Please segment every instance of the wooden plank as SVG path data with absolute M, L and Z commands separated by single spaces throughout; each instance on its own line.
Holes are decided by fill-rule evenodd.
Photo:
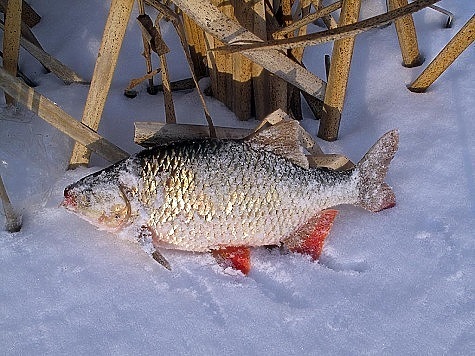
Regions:
M 252 95 L 252 62 L 241 54 L 237 53 L 232 55 L 232 77 L 233 97 L 232 110 L 240 120 L 247 120 L 251 117 Z M 239 0 L 234 2 L 234 17 L 243 27 L 252 32 L 254 25 L 254 14 L 252 11 L 252 7 L 254 0 Z
M 5 11 L 5 25 L 3 43 L 3 66 L 7 72 L 13 76 L 17 75 L 18 60 L 19 54 L 21 31 L 22 0 L 8 0 Z M 14 101 L 11 97 L 5 94 L 6 103 L 9 105 L 13 105 Z
M 474 42 L 475 38 L 475 15 L 473 15 L 469 21 L 465 24 L 434 59 L 418 77 L 408 88 L 410 90 L 414 92 L 424 92 L 455 60 L 458 56 Z
M 327 90 L 325 94 L 323 115 L 320 124 L 318 134 L 319 137 L 329 141 L 337 140 L 339 128 L 346 92 L 355 38 L 350 37 L 335 41 L 333 48 L 332 57 L 328 81 Z M 339 26 L 347 25 L 358 21 L 359 13 L 361 4 L 361 0 L 343 0 L 339 23 Z
M 190 51 L 191 56 L 194 64 L 194 68 L 196 73 L 198 77 L 202 77 L 206 76 L 208 72 L 207 59 L 207 53 L 205 37 L 204 31 L 191 19 L 185 14 L 183 14 L 183 21 Z
M 271 50 L 282 50 L 305 46 L 309 46 L 316 45 L 341 39 L 354 36 L 369 30 L 377 28 L 389 24 L 398 18 L 414 13 L 432 5 L 441 0 L 416 0 L 406 6 L 390 11 L 384 14 L 379 15 L 351 24 L 327 30 L 296 37 L 280 39 L 270 40 L 263 42 L 254 41 L 254 43 L 246 44 L 234 43 L 222 48 L 215 49 L 215 51 L 221 51 L 230 53 L 241 52 Z
M 404 67 L 413 67 L 421 65 L 424 61 L 422 56 L 420 55 L 418 46 L 416 30 L 413 19 L 411 15 L 407 15 L 395 20 L 395 25 L 402 56 Z M 393 10 L 408 5 L 408 0 L 388 0 L 388 10 Z
M 83 84 L 89 84 L 89 82 L 81 77 L 71 69 L 36 45 L 26 39 L 27 38 L 22 37 L 20 39 L 20 45 L 28 52 L 40 62 L 43 66 L 49 70 L 59 78 L 66 84 L 76 83 Z M 5 25 L 0 21 L 0 29 L 5 29 Z
M 208 1 L 194 0 L 172 0 L 177 6 L 197 23 L 200 27 L 226 44 L 232 44 L 259 42 L 264 42 L 260 38 L 241 26 L 235 21 L 227 17 Z M 264 51 L 242 51 L 243 55 L 278 76 L 310 94 L 323 100 L 325 88 L 325 82 L 293 61 L 284 54 L 276 50 L 266 50 Z
M 142 146 L 147 147 L 185 139 L 201 139 L 210 137 L 209 127 L 201 125 L 176 124 L 153 122 L 135 122 L 134 125 L 135 129 L 134 142 Z M 240 139 L 245 137 L 252 133 L 254 129 L 245 129 L 221 127 L 215 126 L 216 134 L 218 138 L 236 139 Z
M 81 122 L 96 131 L 97 131 L 111 83 L 113 74 L 116 66 L 120 50 L 129 19 L 134 2 L 134 0 L 112 0 L 110 9 L 96 63 L 91 84 Z M 76 143 L 74 147 L 70 162 L 70 166 L 87 165 L 89 162 L 91 151 L 79 143 Z
M 111 162 L 116 162 L 129 156 L 128 153 L 122 150 L 110 142 L 82 123 L 77 121 L 54 103 L 25 84 L 20 80 L 7 73 L 4 69 L 0 67 L 0 88 L 13 97 L 16 101 L 35 113 L 41 118 L 67 135 L 76 141 L 86 146 L 91 150 Z
M 252 99 L 254 102 L 255 118 L 259 121 L 261 120 L 270 113 L 269 102 L 269 76 L 267 71 L 260 65 L 252 62 Z M 253 27 L 252 32 L 257 36 L 263 40 L 267 40 L 267 34 L 265 10 L 265 0 L 259 0 L 254 2 L 252 7 L 253 13 Z

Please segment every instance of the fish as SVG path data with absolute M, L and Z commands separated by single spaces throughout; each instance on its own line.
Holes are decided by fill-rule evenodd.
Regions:
M 152 147 L 81 179 L 65 188 L 62 206 L 98 228 L 118 234 L 137 242 L 156 260 L 170 270 L 170 264 L 160 252 L 168 249 L 211 253 L 220 265 L 233 268 L 247 275 L 251 269 L 250 248 L 261 246 L 279 246 L 288 251 L 309 255 L 314 261 L 318 259 L 338 212 L 334 207 L 344 204 L 351 204 L 373 212 L 393 207 L 396 202 L 395 195 L 390 186 L 384 182 L 390 163 L 398 150 L 399 135 L 397 130 L 389 131 L 376 142 L 353 169 L 338 171 L 322 167 L 310 167 L 307 158 L 297 142 L 301 128 L 296 120 L 290 120 L 240 140 L 213 139 L 181 140 Z

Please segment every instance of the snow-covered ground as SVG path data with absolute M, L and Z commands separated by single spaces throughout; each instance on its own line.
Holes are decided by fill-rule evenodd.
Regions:
M 13 203 L 23 214 L 23 229 L 17 234 L 0 231 L 0 353 L 8 355 L 41 354 L 237 354 L 423 354 L 474 354 L 475 346 L 474 258 L 475 204 L 475 47 L 468 48 L 425 94 L 413 94 L 405 88 L 472 15 L 475 9 L 473 1 L 441 1 L 440 5 L 455 13 L 455 24 L 450 30 L 442 27 L 446 18 L 429 8 L 414 15 L 418 32 L 420 48 L 427 61 L 421 68 L 403 68 L 394 26 L 358 35 L 339 140 L 332 143 L 318 141 L 327 152 L 341 152 L 356 162 L 382 133 L 397 127 L 401 133 L 400 149 L 390 168 L 387 180 L 397 195 L 397 207 L 375 214 L 343 205 L 318 264 L 298 254 L 284 255 L 258 247 L 252 251 L 253 269 L 248 277 L 223 271 L 210 255 L 163 251 L 174 270 L 166 271 L 136 245 L 97 229 L 59 207 L 64 186 L 108 164 L 94 155 L 93 168 L 65 171 L 72 145 L 71 140 L 24 109 L 0 108 L 0 171 Z M 110 2 L 97 0 L 67 1 L 29 0 L 43 18 L 33 30 L 45 49 L 83 76 L 90 79 Z M 143 75 L 144 67 L 139 29 L 135 21 L 131 19 L 99 132 L 130 153 L 140 150 L 133 142 L 133 121 L 164 121 L 163 96 L 149 96 L 142 85 L 135 100 L 122 96 L 129 79 Z M 40 85 L 36 88 L 75 117 L 80 119 L 89 87 L 81 85 L 66 86 L 52 74 L 45 74 L 40 64 L 22 51 L 20 68 Z M 177 116 L 181 123 L 205 123 L 196 92 L 174 93 Z M 172 80 L 190 76 L 172 25 L 165 23 L 162 31 L 172 51 L 168 56 Z M 206 98 L 216 124 L 253 127 L 256 122 L 240 123 L 220 102 Z M 331 44 L 308 48 L 305 65 L 318 75 L 324 77 L 323 54 L 331 52 Z M 384 11 L 383 0 L 366 0 L 362 6 L 365 18 Z M 319 126 L 306 108 L 303 125 L 314 134 Z

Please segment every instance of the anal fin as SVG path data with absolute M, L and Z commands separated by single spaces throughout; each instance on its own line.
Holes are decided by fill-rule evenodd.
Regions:
M 314 261 L 319 258 L 322 251 L 324 242 L 330 231 L 334 221 L 339 211 L 332 209 L 328 209 L 320 212 L 297 230 L 289 237 L 284 240 L 283 243 L 290 251 L 310 255 Z
M 212 254 L 220 266 L 224 268 L 229 267 L 241 271 L 245 276 L 249 273 L 251 268 L 250 255 L 250 250 L 248 247 L 240 246 L 228 246 L 212 251 Z

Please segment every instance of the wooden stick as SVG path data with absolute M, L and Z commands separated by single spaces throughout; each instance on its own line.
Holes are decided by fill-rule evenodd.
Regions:
M 175 112 L 173 99 L 172 97 L 171 86 L 168 73 L 168 68 L 167 63 L 166 54 L 161 54 L 159 55 L 162 71 L 162 87 L 164 95 L 165 115 L 167 123 L 176 123 L 176 116 Z M 156 21 L 156 28 L 160 37 L 161 37 L 161 33 L 159 21 L 159 16 Z
M 337 139 L 343 106 L 345 98 L 355 38 L 351 37 L 335 41 L 333 49 L 327 88 L 324 101 L 324 112 L 320 123 L 318 135 L 319 137 L 329 141 L 333 141 Z M 359 12 L 360 10 L 361 0 L 343 0 L 339 23 L 339 26 L 347 25 L 358 21 Z
M 54 103 L 25 84 L 20 80 L 12 76 L 0 67 L 0 88 L 13 97 L 16 101 L 35 113 L 41 118 L 67 135 L 90 149 L 110 162 L 116 162 L 129 156 L 128 153 L 122 150 L 107 140 L 85 125 L 79 122 L 68 114 Z
M 20 46 L 21 28 L 22 0 L 8 0 L 5 12 L 5 25 L 3 43 L 3 66 L 7 72 L 16 77 L 17 72 L 19 51 Z M 6 103 L 9 105 L 13 105 L 14 101 L 11 97 L 5 94 Z
M 139 78 L 135 78 L 131 80 L 130 80 L 129 84 L 126 88 L 125 90 L 126 92 L 131 90 L 138 85 L 144 81 L 151 78 L 152 77 L 157 74 L 161 71 L 161 68 L 158 68 L 148 73 L 143 76 Z
M 271 40 L 266 42 L 254 41 L 256 43 L 246 44 L 231 44 L 224 47 L 215 49 L 215 51 L 222 51 L 230 53 L 247 51 L 246 52 L 266 50 L 283 50 L 298 47 L 315 45 L 350 37 L 357 35 L 366 31 L 386 25 L 392 22 L 397 18 L 408 15 L 426 8 L 441 0 L 416 0 L 406 6 L 390 11 L 384 14 L 375 16 L 355 23 L 328 30 L 290 38 Z
M 427 67 L 408 88 L 410 90 L 414 92 L 424 92 L 455 60 L 468 46 L 474 42 L 475 36 L 475 14 L 470 19 L 449 42 Z
M 307 15 L 287 26 L 273 33 L 273 38 L 282 38 L 282 36 L 286 34 L 294 31 L 302 27 L 306 26 L 316 20 L 333 12 L 337 10 L 341 7 L 342 1 L 340 0 L 332 4 L 317 10 L 316 12 Z
M 413 67 L 421 65 L 424 61 L 419 52 L 416 31 L 413 19 L 411 15 L 406 15 L 395 20 L 395 25 L 403 60 L 403 65 L 406 67 Z M 388 0 L 388 6 L 389 10 L 393 10 L 408 5 L 408 0 Z
M 6 230 L 11 233 L 20 231 L 22 223 L 22 219 L 21 215 L 16 212 L 13 207 L 10 201 L 5 187 L 1 175 L 0 176 L 0 199 L 2 202 L 6 220 Z
M 112 0 L 110 9 L 96 63 L 91 84 L 81 122 L 95 131 L 97 131 L 111 83 L 113 74 L 116 66 L 120 50 L 127 26 L 134 2 L 134 0 Z M 76 141 L 70 161 L 70 167 L 81 165 L 87 165 L 89 162 L 91 151 Z
M 88 84 L 89 82 L 82 78 L 76 73 L 52 56 L 23 37 L 20 37 L 20 45 L 28 52 L 34 57 L 46 68 L 50 70 L 59 78 L 66 84 L 77 83 L 84 84 Z M 1 20 L 0 23 L 0 29 L 5 29 L 5 26 Z
M 151 52 L 150 43 L 149 43 L 142 30 L 142 37 L 144 50 L 143 55 L 145 57 L 147 74 L 152 72 L 152 67 Z M 137 0 L 137 2 L 139 10 L 139 14 L 141 15 L 145 15 L 144 1 L 142 0 Z M 148 79 L 149 84 L 149 88 L 153 88 L 154 84 L 153 80 L 153 76 Z

